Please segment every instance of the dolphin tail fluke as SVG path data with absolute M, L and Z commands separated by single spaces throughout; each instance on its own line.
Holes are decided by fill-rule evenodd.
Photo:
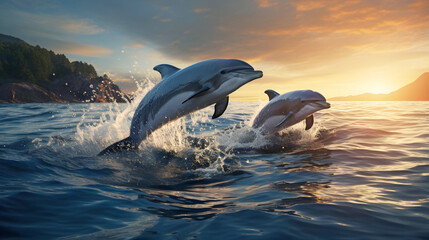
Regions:
M 138 145 L 133 141 L 132 141 L 130 137 L 128 137 L 111 145 L 99 153 L 98 156 L 101 156 L 109 154 L 118 153 L 124 151 L 132 151 L 137 149 Z

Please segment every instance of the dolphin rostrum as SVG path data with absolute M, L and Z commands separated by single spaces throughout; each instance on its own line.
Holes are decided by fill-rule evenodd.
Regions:
M 325 97 L 319 93 L 311 90 L 299 90 L 293 91 L 280 95 L 276 92 L 272 90 L 266 90 L 265 92 L 268 96 L 270 101 L 267 105 L 263 107 L 254 120 L 252 127 L 255 128 L 260 128 L 264 134 L 273 134 L 293 125 L 305 119 L 306 121 L 306 130 L 310 129 L 313 125 L 314 121 L 313 113 L 323 109 L 330 108 L 330 104 L 326 102 Z
M 197 63 L 182 69 L 166 64 L 157 65 L 153 68 L 160 73 L 163 80 L 147 93 L 138 106 L 132 120 L 130 130 L 130 136 L 122 140 L 111 145 L 97 155 L 101 155 L 123 151 L 136 149 L 142 141 L 148 137 L 152 132 L 169 122 L 216 103 L 214 113 L 212 117 L 214 119 L 222 115 L 226 109 L 228 104 L 228 95 L 247 83 L 255 79 L 263 77 L 262 71 L 257 71 L 247 63 L 243 61 L 235 59 L 212 59 Z

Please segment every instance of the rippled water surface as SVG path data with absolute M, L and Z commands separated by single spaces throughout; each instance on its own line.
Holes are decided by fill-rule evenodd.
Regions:
M 0 238 L 126 239 L 404 239 L 429 239 L 429 102 L 332 102 L 332 108 L 315 114 L 315 127 L 305 132 L 303 122 L 277 136 L 265 137 L 249 128 L 253 115 L 266 103 L 262 102 L 232 102 L 223 116 L 211 121 L 212 107 L 172 123 L 157 131 L 141 145 L 138 152 L 96 157 L 97 153 L 110 144 L 127 136 L 131 117 L 137 104 L 0 104 Z

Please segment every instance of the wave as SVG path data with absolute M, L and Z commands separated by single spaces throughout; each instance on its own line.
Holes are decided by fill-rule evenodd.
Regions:
M 18 149 L 25 147 L 31 155 L 50 167 L 54 167 L 61 170 L 87 173 L 92 171 L 92 180 L 105 182 L 109 180 L 112 184 L 121 185 L 145 186 L 158 185 L 170 185 L 182 181 L 211 178 L 220 175 L 234 173 L 240 169 L 241 163 L 240 153 L 289 153 L 320 148 L 333 137 L 334 133 L 318 124 L 308 131 L 304 131 L 304 124 L 299 124 L 273 136 L 262 135 L 258 130 L 250 127 L 252 120 L 264 103 L 260 101 L 254 109 L 253 116 L 238 112 L 224 117 L 214 121 L 209 118 L 211 109 L 204 109 L 172 122 L 159 129 L 149 136 L 140 146 L 138 151 L 121 153 L 108 156 L 96 157 L 97 153 L 112 143 L 128 136 L 130 124 L 136 108 L 143 97 L 155 84 L 158 79 L 149 76 L 144 82 L 140 83 L 133 102 L 125 104 L 111 104 L 100 106 L 95 104 L 83 109 L 74 135 L 57 135 L 46 138 L 23 139 L 12 144 L 8 147 Z M 110 180 L 103 178 L 111 174 L 116 176 Z M 247 115 L 248 119 L 242 121 Z

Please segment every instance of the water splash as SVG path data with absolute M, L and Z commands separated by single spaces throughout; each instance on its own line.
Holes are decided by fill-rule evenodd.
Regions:
M 114 142 L 118 141 L 129 136 L 129 129 L 132 118 L 137 107 L 141 100 L 151 88 L 155 85 L 149 77 L 143 82 L 139 84 L 135 96 L 134 101 L 126 104 L 121 104 L 114 103 L 108 105 L 108 109 L 104 112 L 96 123 L 89 125 L 85 123 L 88 117 L 93 117 L 87 115 L 91 113 L 91 108 L 85 111 L 81 118 L 80 122 L 77 126 L 75 137 L 76 141 L 78 141 L 81 146 L 88 146 L 87 149 L 94 149 L 95 151 L 99 151 L 103 149 L 103 146 L 107 146 Z
M 180 172 L 202 168 L 207 168 L 200 173 L 205 175 L 210 174 L 218 174 L 223 172 L 227 169 L 224 162 L 225 158 L 232 158 L 230 154 L 223 152 L 218 146 L 217 142 L 208 137 L 199 137 L 199 132 L 204 131 L 204 127 L 209 120 L 209 115 L 207 110 L 201 110 L 165 125 L 151 134 L 146 140 L 142 142 L 137 152 L 131 153 L 116 154 L 113 156 L 104 157 L 105 161 L 112 165 L 111 168 L 125 170 L 123 169 L 162 169 L 163 178 L 175 177 Z M 88 124 L 88 119 L 92 118 L 91 112 L 91 108 L 85 111 L 77 127 L 75 136 L 76 148 L 83 154 L 95 156 L 100 150 L 113 143 L 129 136 L 129 130 L 132 118 L 137 107 L 141 100 L 160 78 L 148 74 L 148 77 L 138 84 L 138 89 L 135 93 L 134 101 L 126 104 L 109 104 L 107 109 L 95 123 Z M 141 172 L 135 175 L 142 175 Z M 161 173 L 161 171 L 157 170 L 156 172 Z
M 273 136 L 262 135 L 259 130 L 251 127 L 253 120 L 259 111 L 266 103 L 261 101 L 253 112 L 253 116 L 247 120 L 237 119 L 226 112 L 224 117 L 214 121 L 209 118 L 212 109 L 208 108 L 201 110 L 169 123 L 152 133 L 140 146 L 137 152 L 127 152 L 101 157 L 96 157 L 98 152 L 113 143 L 129 136 L 129 130 L 132 118 L 139 103 L 149 90 L 153 88 L 160 79 L 158 75 L 148 74 L 143 80 L 138 82 L 138 89 L 135 93 L 134 101 L 124 104 L 95 104 L 85 105 L 74 135 L 67 137 L 50 137 L 48 141 L 38 140 L 33 143 L 39 151 L 33 154 L 40 156 L 56 156 L 60 154 L 63 158 L 60 163 L 56 157 L 39 157 L 49 164 L 69 169 L 107 170 L 110 179 L 97 179 L 98 182 L 112 181 L 112 185 L 144 186 L 161 184 L 168 185 L 191 179 L 208 178 L 221 174 L 230 173 L 240 168 L 241 164 L 239 153 L 251 151 L 271 153 L 280 152 L 291 152 L 297 149 L 310 149 L 315 147 L 323 129 L 317 124 L 309 131 L 305 131 L 302 123 Z M 231 108 L 229 112 L 238 112 Z
M 281 131 L 273 135 L 266 135 L 261 132 L 261 129 L 252 128 L 251 126 L 255 117 L 265 104 L 264 102 L 260 102 L 254 111 L 253 115 L 250 119 L 231 127 L 216 132 L 216 141 L 222 143 L 219 148 L 234 152 L 244 152 L 251 151 L 271 153 L 284 152 L 292 152 L 297 149 L 302 150 L 307 150 L 317 148 L 323 145 L 324 140 L 327 139 L 334 134 L 334 130 L 329 130 L 322 126 L 324 124 L 316 122 L 312 128 L 306 131 L 304 121 Z

